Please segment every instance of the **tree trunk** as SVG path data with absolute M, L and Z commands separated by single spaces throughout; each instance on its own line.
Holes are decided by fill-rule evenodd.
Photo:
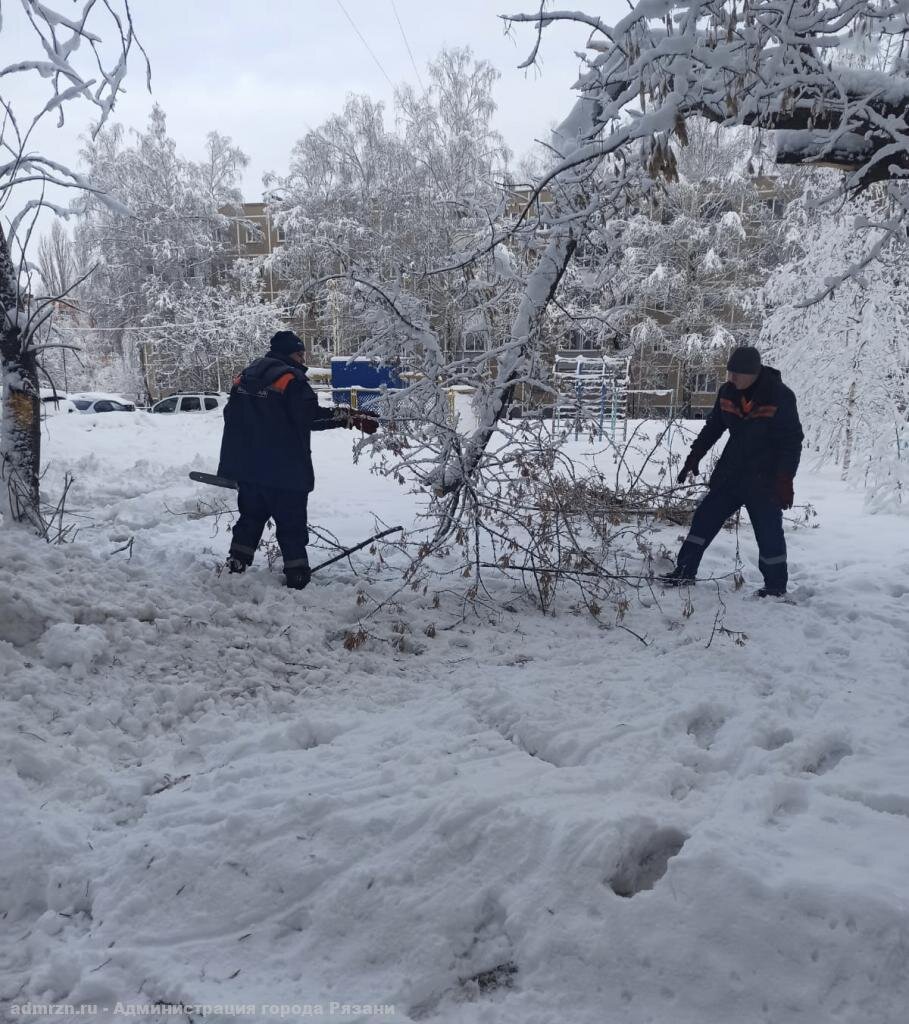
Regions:
M 499 423 L 511 403 L 516 384 L 529 374 L 546 311 L 555 294 L 581 239 L 585 235 L 590 218 L 586 176 L 578 177 L 570 173 L 560 178 L 558 209 L 554 210 L 547 244 L 526 282 L 510 331 L 510 341 L 498 358 L 496 376 L 482 397 L 478 409 L 478 426 L 467 440 L 457 458 L 450 458 L 439 464 L 429 482 L 437 497 L 455 494 L 455 503 L 465 482 L 473 476 Z M 555 133 L 561 139 L 566 155 L 593 141 L 602 131 L 600 105 L 586 98 L 576 101 L 571 114 Z
M 0 379 L 3 385 L 2 422 L 0 426 L 0 511 L 7 526 L 11 522 L 29 523 L 37 529 L 41 528 L 39 506 L 40 434 L 40 400 L 36 358 L 18 324 L 21 314 L 16 275 L 4 233 L 0 229 L 0 300 L 4 313 L 0 335 Z
M 853 424 L 856 400 L 856 383 L 854 379 L 850 385 L 848 394 L 846 411 L 845 434 L 844 450 L 841 475 L 842 480 L 847 480 L 851 467 L 851 461 L 854 442 L 854 435 Z

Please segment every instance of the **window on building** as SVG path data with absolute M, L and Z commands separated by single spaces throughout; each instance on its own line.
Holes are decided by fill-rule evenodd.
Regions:
M 466 352 L 483 352 L 487 349 L 488 333 L 484 330 L 478 331 L 468 331 L 463 336 L 463 350 Z
M 586 351 L 599 351 L 600 347 L 598 340 L 594 334 L 582 327 L 575 326 L 570 328 L 566 331 L 564 347 L 568 350 L 581 352 Z
M 240 236 L 242 244 L 261 244 L 263 240 L 263 232 L 260 226 L 249 221 L 240 223 Z
M 715 374 L 707 372 L 699 372 L 694 375 L 692 383 L 692 391 L 702 393 L 711 393 L 717 390 L 719 386 Z

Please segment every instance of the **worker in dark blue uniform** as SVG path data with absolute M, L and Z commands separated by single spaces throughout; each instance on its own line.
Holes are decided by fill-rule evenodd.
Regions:
M 702 556 L 727 519 L 744 506 L 750 518 L 759 547 L 759 564 L 765 584 L 757 593 L 760 597 L 785 595 L 788 581 L 787 557 L 781 511 L 792 507 L 794 499 L 794 479 L 800 460 L 803 436 L 793 392 L 783 384 L 779 371 L 762 365 L 758 349 L 743 345 L 732 352 L 727 365 L 728 377 L 679 474 L 680 483 L 699 472 L 699 463 L 727 429 L 730 437 L 711 477 L 708 492 L 694 514 L 689 533 L 681 547 L 675 570 L 660 579 L 667 586 L 693 585 Z
M 273 518 L 288 588 L 303 589 L 309 582 L 307 503 L 315 482 L 310 447 L 311 431 L 357 427 L 371 434 L 377 429 L 377 420 L 369 415 L 320 406 L 306 375 L 304 344 L 296 334 L 285 329 L 272 336 L 269 352 L 236 376 L 224 414 L 225 421 L 218 475 L 237 481 L 239 518 L 233 528 L 228 560 L 228 571 L 242 573 L 251 564 L 267 521 Z

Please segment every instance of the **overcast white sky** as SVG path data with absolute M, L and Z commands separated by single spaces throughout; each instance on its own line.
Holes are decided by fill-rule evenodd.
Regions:
M 169 130 L 183 156 L 199 158 L 207 131 L 216 130 L 231 137 L 252 159 L 243 184 L 245 199 L 259 199 L 264 170 L 285 171 L 292 143 L 342 107 L 347 92 L 367 93 L 392 105 L 392 88 L 343 12 L 347 12 L 393 83 L 417 78 L 390 0 L 133 0 L 134 24 L 152 63 L 152 96 L 145 91 L 140 61 L 133 62 L 127 82 L 129 92 L 119 100 L 114 119 L 141 128 L 154 101 L 167 113 Z M 470 45 L 476 55 L 493 63 L 502 74 L 496 90 L 497 126 L 518 157 L 570 111 L 579 63 L 573 51 L 582 49 L 587 35 L 581 26 L 553 26 L 546 30 L 539 69 L 516 70 L 533 46 L 534 28 L 522 26 L 506 37 L 498 14 L 537 9 L 537 0 L 422 0 L 393 0 L 420 74 L 443 46 Z M 43 132 L 39 144 L 61 162 L 76 163 L 77 135 L 87 129 L 88 113 L 75 104 L 68 109 L 66 129 Z M 0 45 L 0 64 L 40 54 L 15 19 L 16 5 L 6 10 Z M 18 84 L 13 99 L 45 102 L 47 84 L 34 77 L 25 95 Z M 624 12 L 618 0 L 599 0 L 589 6 L 608 22 Z

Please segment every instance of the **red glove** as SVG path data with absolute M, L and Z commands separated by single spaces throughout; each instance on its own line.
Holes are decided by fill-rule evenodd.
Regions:
M 699 471 L 699 464 L 700 458 L 692 452 L 688 456 L 678 476 L 678 483 L 683 484 L 689 475 L 698 475 Z
M 794 481 L 792 476 L 784 473 L 777 474 L 774 484 L 774 494 L 782 509 L 788 509 L 792 508 L 794 501 Z
M 347 425 L 349 429 L 353 429 L 357 428 L 370 435 L 377 431 L 379 424 L 378 419 L 371 415 L 366 413 L 352 413 L 348 418 Z

